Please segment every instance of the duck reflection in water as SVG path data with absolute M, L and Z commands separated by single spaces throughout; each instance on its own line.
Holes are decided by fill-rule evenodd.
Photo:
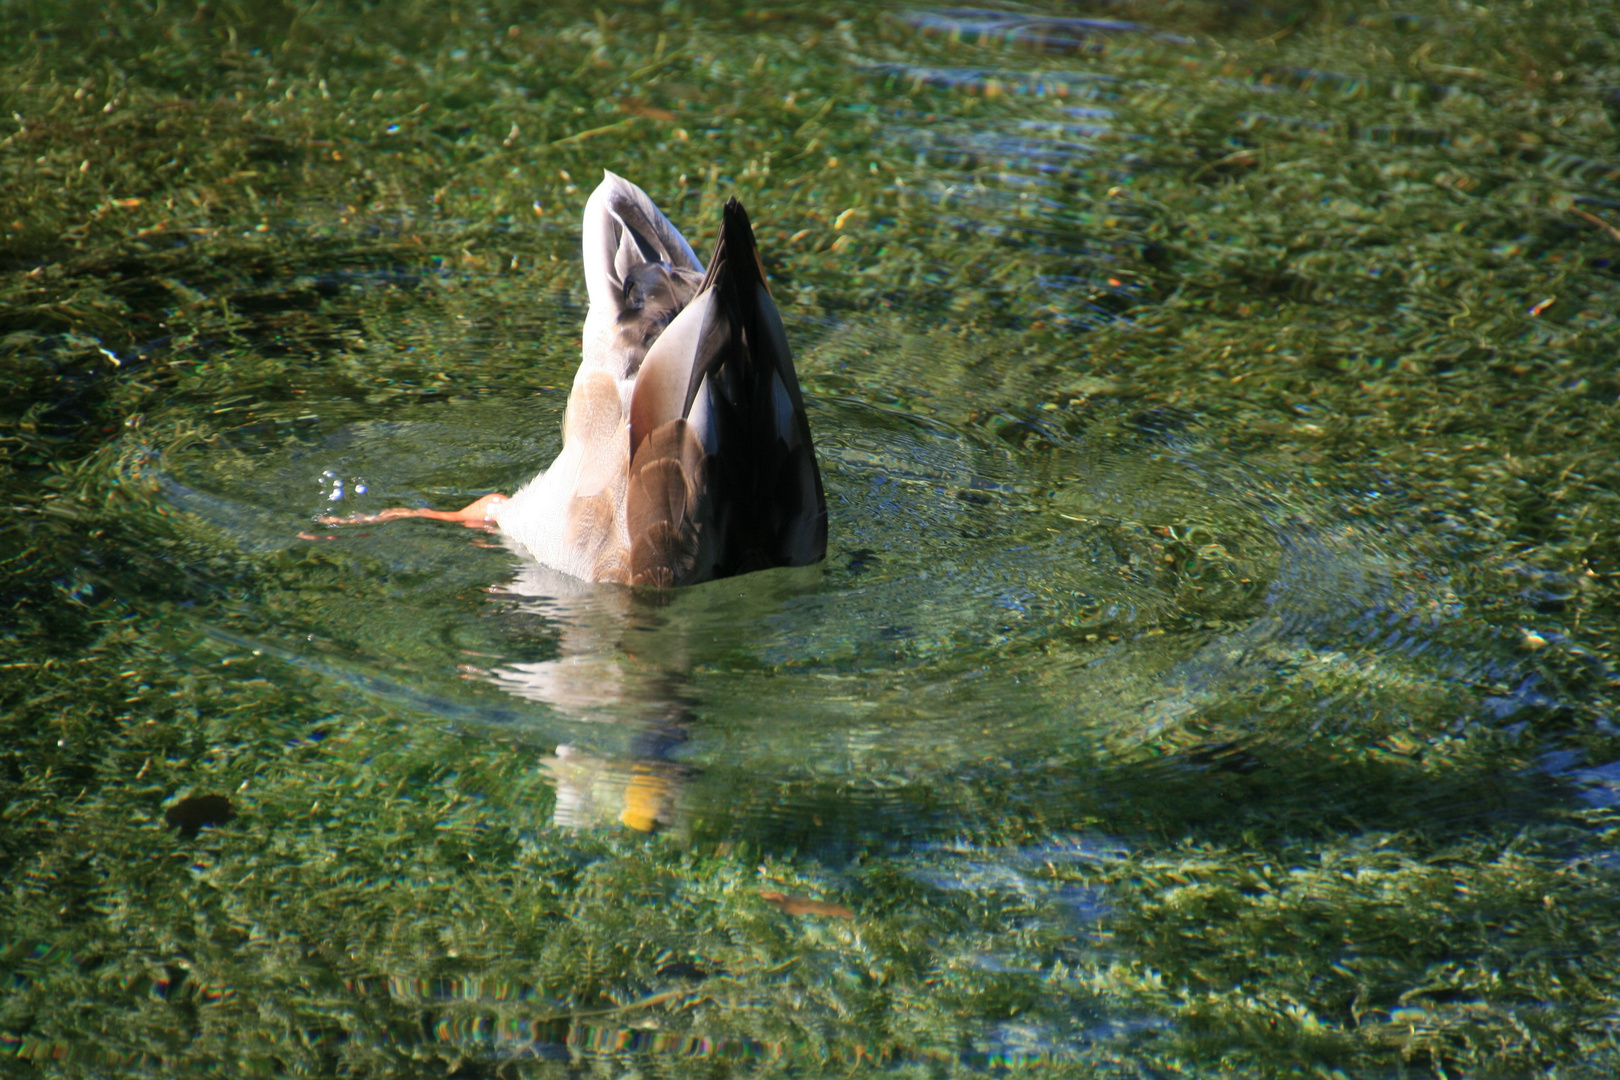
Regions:
M 563 424 L 563 448 L 552 465 L 510 496 L 492 493 L 455 512 L 396 507 L 377 514 L 321 520 L 330 526 L 426 517 L 499 532 L 504 543 L 528 559 L 504 592 L 535 599 L 528 609 L 563 627 L 559 659 L 500 668 L 492 674 L 498 686 L 574 715 L 610 714 L 634 702 L 661 701 L 634 756 L 620 820 L 641 830 L 669 820 L 678 771 L 666 754 L 680 740 L 687 710 L 678 688 L 690 669 L 677 633 L 660 635 L 661 654 L 648 663 L 630 660 L 621 640 L 634 619 L 635 593 L 599 587 L 605 583 L 667 589 L 769 568 L 814 565 L 826 555 L 827 507 L 794 365 L 746 212 L 735 198 L 726 204 L 718 240 L 706 271 L 688 243 L 639 187 L 608 172 L 585 207 L 582 247 L 590 304 L 582 336 L 582 361 L 574 379 Z M 558 822 L 580 824 L 600 818 L 594 793 L 606 765 L 564 745 L 547 765 L 558 779 Z
M 493 589 L 513 633 L 525 634 L 531 620 L 535 636 L 556 637 L 556 655 L 542 660 L 499 663 L 483 675 L 507 694 L 545 704 L 568 719 L 617 726 L 600 740 L 618 747 L 610 756 L 587 749 L 589 734 L 541 761 L 557 793 L 554 819 L 558 825 L 584 826 L 617 822 L 645 832 L 678 824 L 682 799 L 694 771 L 678 760 L 680 747 L 686 742 L 697 697 L 691 686 L 695 672 L 724 668 L 734 657 L 749 630 L 764 624 L 821 578 L 820 566 L 753 575 L 744 583 L 711 583 L 694 589 L 658 590 L 593 586 L 527 560 L 512 579 Z

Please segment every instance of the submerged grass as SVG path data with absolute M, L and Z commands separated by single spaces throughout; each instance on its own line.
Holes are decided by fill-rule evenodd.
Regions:
M 0 806 L 6 970 L 0 1037 L 18 1075 L 534 1075 L 587 1070 L 945 1073 L 1023 1067 L 1081 1075 L 1608 1076 L 1620 1070 L 1614 805 L 1579 797 L 1569 767 L 1615 761 L 1616 499 L 1619 38 L 1611 5 L 1560 1 L 1492 8 L 1420 3 L 1401 13 L 1320 3 L 1285 13 L 1220 5 L 1095 6 L 1142 28 L 1101 30 L 1037 17 L 816 6 L 428 4 L 83 4 L 4 2 L 2 89 L 15 125 L 0 141 L 0 489 Z M 1530 657 L 1544 701 L 1503 726 L 1456 723 L 1458 688 L 1406 679 L 1370 654 L 1306 655 L 1263 688 L 1202 704 L 1193 719 L 1110 763 L 1018 762 L 894 782 L 892 819 L 852 824 L 846 847 L 758 807 L 834 804 L 859 792 L 720 773 L 687 840 L 555 830 L 532 748 L 448 730 L 399 703 L 208 635 L 197 612 L 270 608 L 301 631 L 330 593 L 373 586 L 338 554 L 258 550 L 166 508 L 144 463 L 210 440 L 224 448 L 306 414 L 365 420 L 405 402 L 454 401 L 566 386 L 582 302 L 573 250 L 579 210 L 604 162 L 647 186 L 704 249 L 721 199 L 735 192 L 754 210 L 784 310 L 823 346 L 802 350 L 805 385 L 991 432 L 1035 459 L 1104 402 L 1199 413 L 1210 441 L 1433 556 L 1476 624 Z M 237 819 L 183 838 L 164 812 L 204 793 L 229 796 Z M 1364 728 L 1321 730 L 1314 706 L 1337 682 L 1367 703 Z M 761 893 L 824 901 L 854 914 L 788 913 Z

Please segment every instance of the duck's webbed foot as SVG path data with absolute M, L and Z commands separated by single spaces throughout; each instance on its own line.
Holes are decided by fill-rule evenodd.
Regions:
M 493 531 L 496 527 L 494 515 L 498 507 L 506 502 L 507 497 L 499 493 L 490 493 L 457 511 L 441 511 L 429 509 L 396 507 L 386 509 L 374 514 L 360 514 L 342 517 L 332 516 L 316 519 L 322 525 L 352 525 L 380 523 L 408 518 L 424 518 L 434 520 L 457 522 L 467 527 Z

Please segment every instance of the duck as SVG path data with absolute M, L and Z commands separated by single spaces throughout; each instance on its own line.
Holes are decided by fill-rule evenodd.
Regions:
M 724 204 L 719 234 L 707 267 L 643 189 L 608 170 L 583 209 L 582 254 L 589 304 L 581 339 L 581 362 L 573 380 L 562 425 L 563 445 L 553 463 L 509 496 L 493 492 L 456 511 L 396 507 L 373 515 L 321 519 L 324 524 L 349 524 L 419 517 L 492 530 L 540 563 L 584 581 L 668 589 L 775 567 L 812 565 L 826 557 L 827 505 L 796 369 L 747 212 L 735 196 Z

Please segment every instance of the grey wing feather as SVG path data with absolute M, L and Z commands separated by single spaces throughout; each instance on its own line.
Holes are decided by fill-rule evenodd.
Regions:
M 703 266 L 686 240 L 641 188 L 610 172 L 604 172 L 604 183 L 593 198 L 605 194 L 606 210 L 620 225 L 620 234 L 615 245 L 615 263 L 622 274 L 640 263 L 661 262 L 675 269 L 703 273 Z
M 650 345 L 698 291 L 704 268 L 687 242 L 640 187 L 609 172 L 586 204 L 583 246 L 587 284 L 593 309 L 599 305 L 611 320 L 608 345 L 623 376 L 635 373 Z

